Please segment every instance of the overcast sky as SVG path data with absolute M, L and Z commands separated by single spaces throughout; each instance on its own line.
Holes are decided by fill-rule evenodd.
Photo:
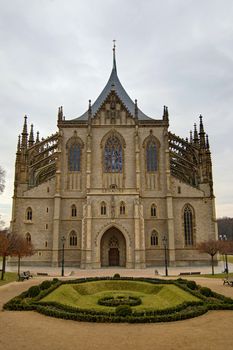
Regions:
M 161 118 L 163 105 L 168 105 L 170 116 L 170 130 L 182 137 L 186 137 L 201 113 L 204 118 L 204 125 L 209 137 L 212 154 L 217 216 L 233 216 L 233 157 L 232 153 L 233 135 L 233 0 L 219 0 L 84 0 L 0 0 L 0 164 L 6 171 L 6 188 L 0 199 L 0 213 L 8 225 L 11 214 L 11 199 L 13 192 L 15 154 L 18 134 L 22 131 L 23 118 L 26 113 L 30 123 L 34 124 L 35 131 L 39 130 L 42 137 L 48 136 L 56 131 L 57 107 L 63 105 L 66 118 L 71 119 L 80 115 L 87 109 L 88 99 L 95 100 L 108 80 L 112 65 L 112 40 L 116 38 L 118 75 L 127 92 L 133 100 L 137 97 L 139 107 L 148 115 L 155 118 Z

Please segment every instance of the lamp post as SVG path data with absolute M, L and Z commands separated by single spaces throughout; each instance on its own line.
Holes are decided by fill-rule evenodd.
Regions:
M 228 257 L 226 251 L 225 252 L 225 271 L 227 276 L 229 271 L 228 266 Z M 227 235 L 225 234 L 221 235 L 219 235 L 220 240 L 225 241 L 227 241 Z
M 164 236 L 162 240 L 163 242 L 164 250 L 164 254 L 165 270 L 165 275 L 168 276 L 168 265 L 167 250 L 167 238 Z
M 64 274 L 64 250 L 66 238 L 64 236 L 61 238 L 62 246 L 62 264 L 61 275 L 63 278 Z

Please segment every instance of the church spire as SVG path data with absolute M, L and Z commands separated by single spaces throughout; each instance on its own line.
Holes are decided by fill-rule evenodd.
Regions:
M 33 124 L 31 124 L 31 128 L 29 138 L 29 147 L 31 147 L 34 143 L 34 135 L 33 128 Z
M 23 148 L 27 148 L 28 135 L 27 128 L 27 117 L 25 114 L 24 121 L 22 136 L 22 140 L 21 147 Z
M 113 69 L 111 69 L 117 73 L 116 60 L 116 45 L 115 44 L 116 40 L 114 38 L 113 43 Z

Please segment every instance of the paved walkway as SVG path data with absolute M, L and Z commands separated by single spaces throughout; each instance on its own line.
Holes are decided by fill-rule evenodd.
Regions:
M 0 311 L 0 349 L 9 350 L 39 350 L 43 349 L 54 350 L 69 350 L 73 349 L 86 350 L 158 350 L 171 350 L 175 349 L 184 350 L 223 350 L 232 349 L 232 335 L 233 311 L 212 311 L 202 316 L 188 320 L 168 323 L 154 324 L 140 324 L 136 325 L 120 324 L 104 324 L 86 323 L 62 320 L 48 317 L 32 312 Z M 0 287 L 0 308 L 9 299 L 27 289 L 32 285 L 39 283 L 46 278 L 40 277 L 36 277 L 31 280 L 22 282 L 14 282 Z M 154 276 L 154 269 L 137 270 L 113 269 L 107 269 L 103 270 L 75 270 L 75 276 L 113 275 L 116 271 L 122 275 L 147 276 Z M 221 279 L 211 279 L 199 277 L 194 279 L 200 284 L 210 287 L 214 290 L 233 298 L 233 288 L 222 285 Z M 59 273 L 59 269 L 48 271 L 52 273 Z

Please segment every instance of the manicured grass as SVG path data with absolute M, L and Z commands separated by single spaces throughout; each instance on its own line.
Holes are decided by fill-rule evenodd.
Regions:
M 228 254 L 227 259 L 229 263 L 233 263 L 233 255 L 229 255 Z M 222 262 L 223 260 L 223 258 L 221 254 L 220 259 Z
M 198 301 L 201 300 L 178 287 L 172 284 L 166 285 L 156 285 L 145 282 L 133 281 L 96 281 L 94 282 L 89 282 L 81 284 L 68 284 L 62 285 L 40 301 L 44 302 L 56 302 L 78 308 L 95 310 L 100 311 L 114 311 L 115 307 L 109 307 L 97 304 L 100 298 L 112 295 L 115 296 L 120 295 L 131 296 L 135 296 L 140 298 L 143 304 L 133 307 L 133 309 L 138 311 L 159 310 L 176 306 L 187 301 Z
M 0 282 L 0 286 L 2 286 L 3 285 L 17 280 L 18 276 L 16 273 L 11 272 L 7 272 L 4 274 L 4 278 L 3 282 L 1 279 Z M 1 271 L 0 274 L 1 276 Z

